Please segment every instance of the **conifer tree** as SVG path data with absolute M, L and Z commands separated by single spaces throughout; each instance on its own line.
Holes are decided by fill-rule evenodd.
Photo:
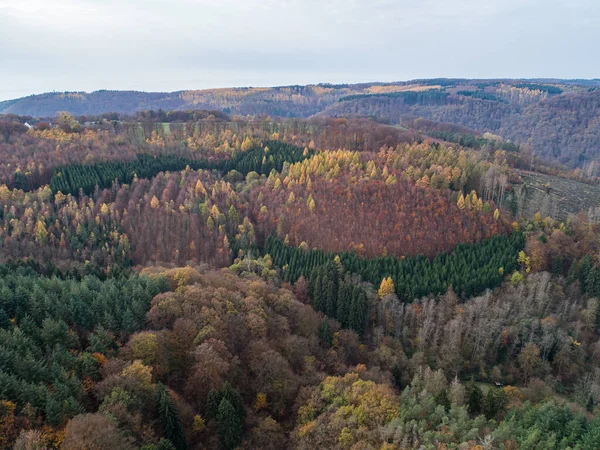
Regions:
M 227 398 L 223 398 L 218 408 L 216 418 L 217 426 L 217 430 L 221 441 L 221 445 L 224 450 L 234 450 L 241 442 L 243 430 L 243 425 L 234 406 L 230 402 Z
M 481 414 L 483 405 L 483 393 L 479 386 L 475 384 L 476 383 L 472 381 L 466 384 L 467 398 L 467 405 L 469 413 L 475 416 Z
M 392 381 L 397 390 L 401 390 L 402 388 L 402 380 L 401 371 L 397 363 L 395 363 L 391 370 L 391 375 Z
M 167 388 L 162 383 L 158 383 L 156 395 L 156 407 L 163 430 L 164 436 L 173 443 L 176 450 L 186 450 L 189 448 L 182 424 L 181 424 L 178 411 L 172 400 Z

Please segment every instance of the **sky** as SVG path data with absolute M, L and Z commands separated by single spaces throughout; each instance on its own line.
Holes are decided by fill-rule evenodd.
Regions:
M 165 91 L 241 86 L 264 86 L 334 82 L 401 81 L 418 78 L 449 77 L 476 78 L 600 78 L 600 0 L 588 0 L 0 0 L 0 100 L 53 91 L 89 91 L 104 89 Z

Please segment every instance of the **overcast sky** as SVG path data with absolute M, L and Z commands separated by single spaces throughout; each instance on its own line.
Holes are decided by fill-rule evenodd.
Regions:
M 287 85 L 328 82 L 390 81 L 432 77 L 464 77 L 468 78 L 525 77 L 600 78 L 600 0 L 0 0 L 0 100 L 49 91 L 115 89 L 166 91 L 215 87 Z

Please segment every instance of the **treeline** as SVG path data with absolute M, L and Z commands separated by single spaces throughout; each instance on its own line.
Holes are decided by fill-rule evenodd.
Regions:
M 65 194 L 77 195 L 82 190 L 85 195 L 91 194 L 97 186 L 101 189 L 110 187 L 115 180 L 121 184 L 130 184 L 135 177 L 140 178 L 151 178 L 161 172 L 182 170 L 188 167 L 193 170 L 206 169 L 215 169 L 226 173 L 233 170 L 245 175 L 252 171 L 262 174 L 268 174 L 273 170 L 280 171 L 285 162 L 293 163 L 298 162 L 312 155 L 313 151 L 305 151 L 300 147 L 276 141 L 265 142 L 265 148 L 257 147 L 245 152 L 235 153 L 231 159 L 225 160 L 210 161 L 205 159 L 194 159 L 170 154 L 158 155 L 138 154 L 134 160 L 125 162 L 117 161 L 102 162 L 91 165 L 77 165 L 67 166 L 55 169 L 50 182 L 50 187 L 53 193 L 61 192 Z
M 491 93 L 486 92 L 482 90 L 472 91 L 462 90 L 457 92 L 457 95 L 460 95 L 468 97 L 475 98 L 492 101 L 504 102 L 506 101 Z
M 538 90 L 539 91 L 545 92 L 549 94 L 556 95 L 563 93 L 562 89 L 556 86 L 536 84 L 532 83 L 520 83 L 513 86 L 520 89 Z
M 480 242 L 469 244 L 460 244 L 451 253 L 441 253 L 431 260 L 423 256 L 400 259 L 395 257 L 362 258 L 353 252 L 343 252 L 338 254 L 342 265 L 347 272 L 359 274 L 364 280 L 378 286 L 386 277 L 392 277 L 396 295 L 401 299 L 408 301 L 430 294 L 444 294 L 450 286 L 457 292 L 469 297 L 479 294 L 485 290 L 499 286 L 504 278 L 504 274 L 510 274 L 518 268 L 517 255 L 525 247 L 525 238 L 522 233 L 516 232 L 509 236 L 496 236 Z M 287 281 L 294 282 L 302 276 L 306 278 L 310 277 L 314 269 L 334 259 L 336 254 L 288 246 L 278 238 L 272 235 L 267 238 L 264 251 L 271 256 L 275 264 L 283 268 L 282 277 Z
M 383 98 L 402 99 L 406 105 L 421 105 L 438 106 L 445 105 L 450 94 L 446 92 L 438 90 L 428 90 L 426 91 L 413 91 L 395 92 L 372 94 L 367 94 L 351 95 L 340 98 L 338 102 L 342 102 L 374 98 Z
M 487 139 L 473 134 L 457 133 L 442 131 L 430 131 L 426 132 L 429 136 L 449 142 L 453 142 L 465 147 L 477 149 L 485 146 L 492 151 L 500 149 L 509 151 L 510 152 L 518 153 L 520 149 L 520 146 L 510 141 Z
M 77 195 L 82 190 L 84 194 L 88 195 L 95 191 L 96 186 L 101 189 L 109 188 L 115 180 L 121 184 L 130 184 L 135 177 L 142 178 L 151 178 L 161 172 L 166 171 L 179 171 L 184 169 L 188 166 L 195 170 L 205 168 L 209 165 L 207 161 L 203 160 L 198 161 L 173 155 L 159 155 L 154 157 L 146 154 L 140 154 L 132 161 L 123 162 L 119 161 L 102 162 L 91 165 L 74 165 L 55 169 L 50 182 L 50 187 L 53 193 L 61 192 L 65 194 Z

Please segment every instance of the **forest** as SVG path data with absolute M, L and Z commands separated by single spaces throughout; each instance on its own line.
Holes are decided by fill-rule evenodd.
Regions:
M 199 120 L 212 115 L 215 120 L 227 121 L 237 117 L 266 117 L 286 119 L 370 117 L 384 123 L 403 126 L 412 120 L 420 118 L 471 128 L 478 135 L 492 133 L 527 148 L 546 163 L 559 163 L 571 169 L 580 169 L 598 176 L 596 143 L 600 137 L 599 119 L 600 84 L 599 80 L 437 79 L 382 83 L 294 85 L 277 87 L 213 89 L 157 93 L 124 91 L 68 92 L 48 93 L 0 102 L 0 114 L 28 116 L 23 122 L 40 118 L 49 121 L 60 111 L 68 111 L 81 119 L 80 123 L 97 122 L 103 118 L 126 121 L 173 123 Z
M 600 448 L 600 228 L 594 210 L 576 211 L 579 193 L 564 191 L 560 215 L 517 205 L 531 177 L 555 181 L 535 195 L 554 196 L 553 189 L 575 182 L 593 189 L 599 182 L 593 172 L 542 161 L 525 145 L 496 130 L 494 134 L 436 118 L 407 118 L 402 126 L 367 117 L 304 117 L 330 105 L 402 104 L 411 108 L 494 101 L 526 108 L 574 94 L 578 87 L 530 82 L 479 84 L 450 80 L 425 82 L 201 91 L 166 95 L 98 93 L 91 96 L 67 95 L 61 100 L 80 108 L 53 116 L 41 111 L 57 97 L 49 94 L 31 116 L 0 115 L 0 448 L 24 450 L 378 449 L 463 449 L 482 450 L 553 449 L 590 450 Z M 266 115 L 257 105 L 266 99 L 279 102 L 280 114 Z M 110 102 L 124 102 L 108 114 Z

